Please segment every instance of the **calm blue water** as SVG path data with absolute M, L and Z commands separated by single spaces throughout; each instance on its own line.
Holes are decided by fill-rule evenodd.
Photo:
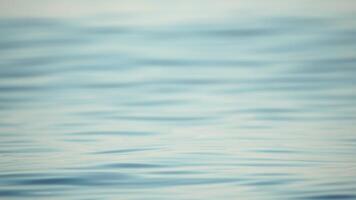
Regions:
M 356 199 L 356 14 L 356 3 L 347 0 L 337 1 L 278 1 L 263 2 L 255 0 L 247 2 L 231 1 L 84 1 L 38 1 L 0 0 L 0 199 L 54 199 L 201 200 L 270 199 L 323 200 Z

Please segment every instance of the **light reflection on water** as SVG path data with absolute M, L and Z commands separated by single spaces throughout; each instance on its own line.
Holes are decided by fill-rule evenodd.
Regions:
M 45 1 L 29 6 L 27 14 L 15 9 L 2 10 L 0 23 L 0 198 L 61 199 L 296 199 L 356 199 L 356 138 L 354 125 L 356 121 L 356 37 L 355 16 L 346 12 L 355 8 L 348 0 L 349 6 L 338 7 L 336 1 L 329 1 L 324 10 L 304 10 L 283 4 L 284 12 L 276 12 L 277 0 L 259 14 L 262 5 L 255 3 L 228 3 L 216 6 L 210 1 L 202 6 L 211 15 L 207 16 L 198 11 L 200 1 L 155 5 L 128 3 L 122 8 L 111 1 L 104 6 L 96 1 L 89 3 L 81 10 L 82 0 L 72 4 L 79 14 L 65 16 L 62 6 L 50 13 L 58 4 L 50 5 Z M 44 8 L 43 14 L 35 12 L 34 5 Z M 310 8 L 316 8 L 323 3 L 316 1 Z M 247 12 L 233 13 L 238 10 Z

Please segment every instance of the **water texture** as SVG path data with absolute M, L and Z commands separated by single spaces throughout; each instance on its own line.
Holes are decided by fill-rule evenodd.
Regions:
M 285 1 L 199 1 L 110 1 L 46 1 L 0 0 L 0 199 L 54 199 L 201 200 L 263 199 L 328 200 L 356 199 L 356 14 L 356 3 L 347 0 Z

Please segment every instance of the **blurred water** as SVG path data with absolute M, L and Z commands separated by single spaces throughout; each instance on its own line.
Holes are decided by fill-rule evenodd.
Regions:
M 314 199 L 356 199 L 356 14 L 356 4 L 351 1 L 271 1 L 263 3 L 259 1 L 126 1 L 39 1 L 0 0 L 0 199 L 7 199 L 168 199 Z

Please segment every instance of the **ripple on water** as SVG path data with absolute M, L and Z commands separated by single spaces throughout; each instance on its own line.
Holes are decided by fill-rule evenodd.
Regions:
M 293 2 L 288 0 L 283 4 L 270 0 L 267 5 L 257 1 L 219 4 L 194 1 L 167 4 L 163 2 L 150 4 L 127 1 L 124 6 L 119 3 L 89 1 L 84 5 L 78 1 L 63 1 L 53 4 L 42 3 L 21 4 L 27 11 L 18 16 L 10 10 L 15 6 L 0 6 L 0 198 L 7 199 L 171 199 L 188 200 L 211 199 L 312 199 L 356 199 L 355 147 L 356 91 L 356 61 L 355 57 L 356 37 L 355 15 L 349 15 L 345 12 L 353 6 L 347 0 L 333 1 Z M 55 11 L 71 6 L 64 18 Z M 34 16 L 32 6 L 41 11 Z M 90 8 L 90 13 L 78 14 Z M 51 11 L 51 17 L 46 16 L 47 10 Z M 4 17 L 10 13 L 16 17 Z

